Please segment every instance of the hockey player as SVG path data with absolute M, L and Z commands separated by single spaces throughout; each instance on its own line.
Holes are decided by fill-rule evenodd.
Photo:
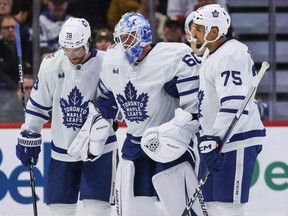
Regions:
M 230 25 L 230 17 L 223 7 L 217 4 L 211 4 L 200 8 L 195 12 L 191 12 L 193 17 L 191 21 L 186 23 L 192 37 L 197 47 L 200 51 L 206 47 L 209 51 L 206 59 L 202 59 L 202 64 L 199 71 L 200 84 L 198 97 L 199 101 L 198 110 L 198 115 L 201 128 L 199 142 L 199 146 L 203 162 L 199 178 L 207 168 L 211 173 L 203 187 L 203 193 L 204 199 L 207 203 L 208 210 L 211 216 L 226 215 L 241 216 L 245 215 L 245 205 L 248 201 L 250 185 L 254 166 L 258 153 L 260 153 L 265 137 L 265 129 L 262 124 L 255 100 L 251 100 L 233 131 L 229 140 L 225 145 L 222 152 L 219 151 L 222 145 L 221 140 L 226 132 L 236 113 L 241 106 L 244 99 L 251 85 L 253 78 L 257 73 L 254 63 L 249 50 L 246 45 L 234 39 L 229 39 L 225 36 Z
M 108 49 L 103 61 L 99 87 L 101 94 L 96 101 L 97 106 L 104 118 L 113 119 L 123 117 L 127 125 L 127 135 L 122 148 L 122 158 L 117 169 L 115 198 L 117 215 L 128 216 L 158 216 L 162 215 L 169 216 L 180 215 L 187 201 L 187 193 L 194 192 L 193 186 L 197 185 L 197 179 L 193 171 L 194 164 L 187 150 L 192 136 L 198 129 L 197 112 L 198 72 L 200 61 L 188 46 L 183 43 L 162 43 L 152 44 L 151 30 L 150 25 L 140 13 L 125 13 L 114 28 L 114 36 L 115 44 Z M 198 215 L 206 215 L 205 203 L 200 198 L 194 210 Z
M 99 81 L 100 68 L 104 56 L 103 52 L 90 47 L 90 38 L 91 32 L 89 23 L 85 19 L 79 18 L 69 18 L 64 24 L 59 34 L 59 42 L 61 49 L 49 55 L 42 61 L 37 79 L 34 84 L 30 99 L 27 105 L 25 122 L 22 126 L 16 149 L 17 158 L 26 166 L 32 163 L 36 165 L 41 146 L 41 131 L 43 124 L 49 120 L 49 112 L 52 111 L 52 120 L 51 127 L 52 141 L 51 160 L 49 165 L 47 187 L 47 202 L 51 216 L 72 216 L 76 214 L 76 206 L 78 198 L 83 201 L 85 215 L 106 216 L 111 214 L 110 200 L 115 168 L 115 153 L 112 147 L 109 151 L 94 153 L 99 150 L 98 145 L 102 148 L 105 144 L 116 146 L 116 138 L 110 128 L 110 123 L 103 119 L 97 112 L 91 102 L 95 98 L 96 86 Z M 92 123 L 91 130 L 95 131 L 94 136 L 89 143 L 89 149 L 83 149 L 76 145 L 71 151 L 71 144 L 85 122 Z M 79 157 L 74 157 L 76 147 L 78 147 Z M 74 153 L 72 156 L 68 154 L 67 150 Z

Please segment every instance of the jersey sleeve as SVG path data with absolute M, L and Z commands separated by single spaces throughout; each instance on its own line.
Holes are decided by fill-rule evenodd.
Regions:
M 48 69 L 52 61 L 47 61 L 47 59 L 44 59 L 40 67 L 39 72 L 37 78 L 34 83 L 34 85 L 30 97 L 27 103 L 25 119 L 25 123 L 22 126 L 22 130 L 27 130 L 33 133 L 40 133 L 44 123 L 48 122 L 50 118 L 49 112 L 52 110 L 52 106 L 53 92 L 55 88 L 52 80 L 53 76 Z M 50 57 L 45 57 L 48 58 Z
M 177 78 L 176 85 L 178 90 L 180 101 L 180 106 L 185 110 L 191 113 L 197 114 L 197 111 L 199 83 L 199 77 L 198 72 L 201 61 L 192 50 L 188 49 L 186 49 L 186 54 L 182 54 L 178 64 L 177 65 L 176 70 L 176 74 Z

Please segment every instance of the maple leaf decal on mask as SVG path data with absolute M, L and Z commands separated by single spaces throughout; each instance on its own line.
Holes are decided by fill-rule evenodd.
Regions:
M 88 106 L 89 100 L 84 102 L 81 101 L 83 101 L 83 97 L 81 93 L 77 87 L 74 87 L 68 96 L 68 101 L 63 98 L 60 98 L 60 104 L 61 110 L 63 114 L 63 124 L 68 128 L 73 128 L 73 130 L 76 130 L 76 128 L 81 128 L 86 120 L 88 115 Z
M 126 118 L 125 119 L 131 122 L 136 121 L 134 122 L 140 123 L 138 122 L 143 121 L 149 117 L 147 114 L 146 108 L 148 100 L 149 97 L 147 93 L 142 93 L 138 95 L 140 96 L 137 95 L 137 91 L 131 82 L 132 81 L 129 81 L 126 86 L 124 92 L 125 95 L 117 94 L 116 98 L 122 109 Z

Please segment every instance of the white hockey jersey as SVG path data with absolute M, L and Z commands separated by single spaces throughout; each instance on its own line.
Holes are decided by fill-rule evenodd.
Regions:
M 52 158 L 64 161 L 75 161 L 75 159 L 67 154 L 67 150 L 87 118 L 88 112 L 88 102 L 95 100 L 96 89 L 99 81 L 99 77 L 102 61 L 105 53 L 101 51 L 96 51 L 96 49 L 92 49 L 90 58 L 82 64 L 76 65 L 72 64 L 62 50 L 56 52 L 51 54 L 44 59 L 41 64 L 38 76 L 36 80 L 29 100 L 27 104 L 25 123 L 22 126 L 22 130 L 28 130 L 29 132 L 40 133 L 43 125 L 45 123 L 49 120 L 49 112 L 52 111 L 51 133 L 53 141 L 52 146 Z
M 211 135 L 223 137 L 236 113 L 241 106 L 246 95 L 252 84 L 253 77 L 256 76 L 257 72 L 249 50 L 245 44 L 233 39 L 227 41 L 215 51 L 209 55 L 202 65 L 199 71 L 200 84 L 198 97 L 199 101 L 198 114 L 200 124 L 202 128 L 201 135 Z M 246 108 L 237 125 L 234 130 L 233 135 L 230 140 L 223 149 L 224 152 L 255 145 L 260 145 L 264 143 L 265 131 L 263 124 L 262 124 L 257 106 L 256 101 L 252 99 Z
M 116 45 L 108 49 L 103 61 L 101 75 L 100 90 L 113 92 L 117 104 L 123 115 L 128 128 L 126 132 L 134 137 L 141 137 L 146 129 L 150 127 L 158 126 L 170 120 L 174 117 L 174 110 L 179 106 L 191 113 L 197 113 L 197 95 L 199 84 L 198 69 L 201 62 L 190 48 L 186 45 L 182 43 L 165 43 L 161 42 L 156 44 L 144 59 L 136 65 L 130 65 L 127 60 L 120 46 Z

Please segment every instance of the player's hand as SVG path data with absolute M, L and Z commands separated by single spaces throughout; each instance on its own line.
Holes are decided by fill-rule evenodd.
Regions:
M 208 169 L 210 173 L 217 172 L 221 167 L 224 161 L 224 155 L 220 153 L 220 148 L 221 150 L 222 143 L 221 139 L 217 136 L 213 136 L 205 135 L 201 137 L 200 137 L 199 141 L 200 145 L 199 146 L 202 158 L 203 158 L 204 163 Z
M 22 131 L 18 137 L 18 142 L 16 146 L 16 155 L 23 165 L 27 166 L 31 163 L 34 165 L 36 165 L 38 161 L 38 157 L 41 150 L 41 145 L 42 141 L 41 134 L 34 133 L 30 133 L 27 131 Z
M 124 120 L 123 119 L 123 117 L 121 113 L 118 108 L 117 104 L 113 95 L 111 92 L 107 92 L 103 97 L 101 96 L 96 99 L 96 105 L 100 112 L 102 116 L 106 119 L 116 119 L 120 121 Z

